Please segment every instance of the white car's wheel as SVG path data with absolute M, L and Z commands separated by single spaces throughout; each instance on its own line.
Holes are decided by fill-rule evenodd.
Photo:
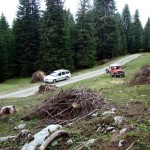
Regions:
M 70 78 L 68 76 L 64 79 L 68 80 Z
M 55 80 L 54 78 L 53 83 L 56 83 L 56 79 Z

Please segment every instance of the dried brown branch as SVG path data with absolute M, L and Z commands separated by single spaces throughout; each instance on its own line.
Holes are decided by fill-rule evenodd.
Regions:
M 71 122 L 80 119 L 78 120 L 84 119 L 88 117 L 93 113 L 104 106 L 105 104 L 104 99 L 99 95 L 92 91 L 88 89 L 69 89 L 65 91 L 61 91 L 58 95 L 51 99 L 47 99 L 46 101 L 42 103 L 42 105 L 36 107 L 31 114 L 28 114 L 29 118 L 33 119 L 31 118 L 33 117 L 40 118 L 42 119 L 42 123 L 44 122 L 47 124 L 54 123 L 63 124 Z

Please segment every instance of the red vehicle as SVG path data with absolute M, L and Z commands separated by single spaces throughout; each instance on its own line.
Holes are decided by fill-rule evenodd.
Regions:
M 120 77 L 123 76 L 121 77 L 125 77 L 125 72 L 121 67 L 119 64 L 113 64 L 111 65 L 110 65 L 108 69 L 105 70 L 107 74 L 108 73 L 113 77 L 118 77 L 116 76 Z

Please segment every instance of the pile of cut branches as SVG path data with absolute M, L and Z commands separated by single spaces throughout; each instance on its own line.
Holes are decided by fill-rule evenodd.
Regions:
M 43 79 L 46 75 L 46 73 L 40 70 L 37 71 L 32 74 L 31 84 L 32 83 L 34 83 L 39 81 L 43 82 Z
M 88 89 L 69 89 L 65 91 L 62 91 L 55 97 L 51 99 L 48 99 L 41 104 L 43 105 L 38 106 L 28 115 L 23 118 L 24 120 L 33 118 L 45 119 L 41 121 L 43 121 L 47 124 L 54 123 L 64 124 L 69 123 L 76 120 L 85 119 L 90 116 L 101 108 L 105 105 L 104 99 L 99 95 Z

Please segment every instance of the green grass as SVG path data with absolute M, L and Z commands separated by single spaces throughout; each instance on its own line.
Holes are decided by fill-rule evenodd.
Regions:
M 126 73 L 127 77 L 129 77 L 129 80 L 131 78 L 133 74 L 137 72 L 139 69 L 145 65 L 150 65 L 150 53 L 146 53 L 144 54 L 138 58 L 134 60 L 133 60 L 126 64 L 127 74 Z
M 40 84 L 38 83 L 36 83 L 32 84 L 31 81 L 31 77 L 27 77 L 29 78 L 19 78 L 6 80 L 5 82 L 1 83 L 0 84 L 0 93 L 5 93 L 17 90 L 18 89 L 29 86 L 32 86 L 36 84 Z M 105 64 L 101 65 L 96 65 L 95 67 L 88 69 L 80 70 L 72 73 L 72 76 L 74 76 L 78 75 L 92 71 L 93 71 L 103 68 L 104 66 L 108 66 L 109 64 L 114 62 L 122 58 L 123 57 L 124 57 L 123 55 L 122 57 L 118 57 L 114 59 L 113 59 L 109 62 Z
M 23 87 L 31 85 L 31 78 L 17 78 L 15 79 L 10 79 L 2 83 L 0 83 L 0 92 L 5 92 L 18 89 L 22 87 Z
M 78 82 L 65 86 L 65 88 L 80 87 L 86 88 L 90 88 L 97 91 L 98 93 L 102 93 L 102 97 L 103 96 L 110 100 L 119 102 L 120 103 L 127 103 L 134 100 L 138 100 L 143 101 L 150 98 L 150 85 L 147 84 L 138 86 L 129 86 L 128 84 L 131 79 L 133 76 L 143 65 L 150 64 L 150 53 L 146 53 L 148 54 L 144 54 L 140 57 L 126 64 L 125 73 L 126 71 L 126 77 L 124 78 L 112 78 L 109 74 L 105 74 L 101 76 L 99 76 L 92 78 L 88 79 Z
M 20 88 L 30 86 L 36 85 L 34 84 L 36 83 L 32 84 L 31 83 L 31 77 L 27 77 L 29 78 L 22 78 L 10 79 L 2 83 L 0 83 L 0 93 L 6 93 L 12 91 L 14 91 Z M 74 72 L 73 72 L 72 76 L 74 76 L 78 75 L 92 71 L 94 71 L 102 68 L 109 65 L 110 64 L 111 64 L 116 61 L 121 59 L 121 58 L 125 56 L 120 56 L 122 57 L 118 57 L 114 59 L 113 59 L 109 62 L 105 64 L 101 65 L 96 65 L 95 67 L 88 69 L 81 70 Z
M 20 98 L 13 98 L 1 99 L 0 102 L 0 107 L 10 105 L 14 105 L 16 107 L 17 111 L 17 113 L 12 116 L 14 117 L 8 116 L 0 117 L 0 137 L 3 136 L 16 134 L 16 131 L 13 130 L 14 126 L 15 125 L 8 121 L 10 119 L 8 118 L 13 118 L 14 121 L 16 125 L 20 124 L 22 123 L 20 119 L 20 118 L 24 116 L 31 111 L 34 106 L 41 104 L 43 100 L 48 98 L 52 97 L 58 93 L 57 91 L 55 94 L 55 91 L 49 94 L 44 95 L 40 94 L 37 94 L 32 96 Z M 27 126 L 28 129 L 33 130 L 34 130 L 33 127 L 34 125 L 34 128 L 37 121 L 38 120 L 32 120 L 28 122 L 26 122 Z M 19 132 L 18 130 L 17 132 Z
M 150 53 L 147 53 L 136 59 L 126 64 L 125 70 L 126 74 L 125 78 L 113 78 L 108 74 L 106 74 L 74 83 L 67 85 L 62 88 L 65 89 L 77 87 L 82 88 L 89 88 L 95 91 L 100 94 L 106 99 L 114 102 L 120 106 L 126 106 L 131 102 L 138 101 L 142 102 L 140 109 L 145 110 L 149 109 L 150 99 L 150 85 L 148 84 L 137 86 L 129 86 L 129 82 L 133 76 L 143 65 L 150 64 Z M 58 93 L 58 92 L 51 93 L 44 95 L 34 95 L 29 97 L 21 98 L 9 98 L 0 100 L 0 107 L 8 105 L 13 105 L 17 107 L 18 113 L 12 116 L 14 121 L 17 125 L 21 123 L 20 118 L 30 111 L 32 107 L 43 102 L 43 100 L 52 97 Z M 106 143 L 111 139 L 111 134 L 100 134 L 95 132 L 96 128 L 100 121 L 100 120 L 95 121 L 91 120 L 88 124 L 84 121 L 77 122 L 72 129 L 76 134 L 71 134 L 71 138 L 75 141 L 72 147 L 72 149 L 81 142 L 87 141 L 90 134 L 90 138 L 95 137 L 99 139 L 97 146 L 101 144 Z M 140 146 L 145 146 L 142 139 L 147 139 L 149 130 L 150 130 L 148 125 L 140 122 L 131 118 L 128 122 L 135 126 L 139 127 L 142 131 L 140 137 L 136 131 L 127 134 L 126 136 L 133 137 L 134 140 L 140 139 L 141 141 L 137 144 Z M 3 89 L 10 90 L 30 85 L 30 77 L 25 79 L 18 79 L 10 80 L 0 85 L 0 91 L 6 91 Z M 0 117 L 0 137 L 10 135 L 15 135 L 20 131 L 13 131 L 14 126 L 11 122 L 9 125 L 7 117 Z M 27 129 L 34 133 L 38 132 L 42 128 L 36 128 L 38 125 L 38 120 L 35 119 L 24 123 L 28 124 L 27 125 Z M 10 144 L 6 143 L 4 144 L 0 144 L 0 146 L 7 147 L 13 147 L 14 143 Z M 124 112 L 124 109 L 117 112 L 119 113 Z M 71 131 L 70 127 L 68 130 Z M 143 120 L 145 121 L 143 116 Z M 149 116 L 145 116 L 148 118 Z M 101 118 L 96 118 L 99 119 Z

